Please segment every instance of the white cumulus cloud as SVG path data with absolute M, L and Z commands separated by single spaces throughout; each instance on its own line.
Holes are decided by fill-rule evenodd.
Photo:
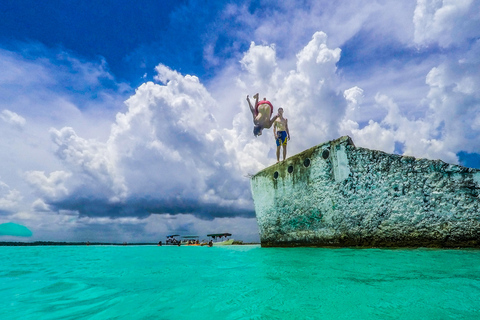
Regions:
M 433 43 L 437 43 L 443 47 L 447 47 L 451 45 L 457 45 L 469 40 L 480 37 L 480 30 L 478 26 L 480 22 L 480 2 L 476 0 L 417 0 L 417 5 L 415 9 L 413 20 L 415 28 L 414 38 L 416 43 L 426 45 Z
M 63 171 L 55 171 L 47 175 L 42 171 L 30 171 L 25 173 L 25 178 L 28 183 L 38 191 L 40 195 L 46 199 L 50 200 L 57 200 L 65 197 L 70 194 L 68 188 L 67 190 L 66 182 L 71 175 L 71 173 Z
M 17 128 L 21 129 L 25 126 L 26 120 L 21 116 L 16 113 L 6 109 L 0 113 L 0 119 L 1 119 L 5 122 Z
M 5 213 L 11 212 L 18 208 L 23 198 L 21 194 L 18 190 L 10 188 L 8 185 L 1 181 L 0 182 L 0 214 Z

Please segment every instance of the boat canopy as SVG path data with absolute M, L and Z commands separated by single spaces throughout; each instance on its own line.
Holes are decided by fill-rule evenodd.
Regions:
M 171 238 L 181 236 L 177 234 L 173 234 L 175 235 L 167 235 L 167 238 Z
M 215 238 L 220 237 L 218 238 L 224 237 L 228 237 L 233 235 L 229 233 L 219 233 L 217 234 L 207 234 L 208 237 L 211 237 L 215 239 Z
M 182 238 L 187 239 L 195 239 L 200 237 L 198 236 L 192 235 L 188 235 L 186 236 L 182 236 Z

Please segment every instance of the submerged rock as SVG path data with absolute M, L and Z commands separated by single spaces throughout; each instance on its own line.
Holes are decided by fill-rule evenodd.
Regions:
M 379 151 L 356 147 L 350 137 L 346 136 L 316 146 L 261 171 L 252 177 L 251 186 L 262 246 L 354 246 L 379 247 L 480 247 L 480 214 L 479 210 L 480 170 L 449 164 L 439 160 L 430 160 L 390 154 Z

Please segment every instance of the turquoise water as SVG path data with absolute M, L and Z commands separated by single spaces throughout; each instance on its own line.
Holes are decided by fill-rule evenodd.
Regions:
M 0 319 L 219 319 L 480 319 L 480 250 L 440 250 L 418 249 L 413 250 L 286 248 L 261 248 L 257 246 L 203 247 L 110 246 L 55 246 L 51 247 L 0 247 Z

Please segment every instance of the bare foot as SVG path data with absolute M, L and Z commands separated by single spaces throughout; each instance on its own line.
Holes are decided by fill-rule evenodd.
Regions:
M 253 97 L 254 99 L 258 99 L 259 95 L 259 93 L 256 93 Z

